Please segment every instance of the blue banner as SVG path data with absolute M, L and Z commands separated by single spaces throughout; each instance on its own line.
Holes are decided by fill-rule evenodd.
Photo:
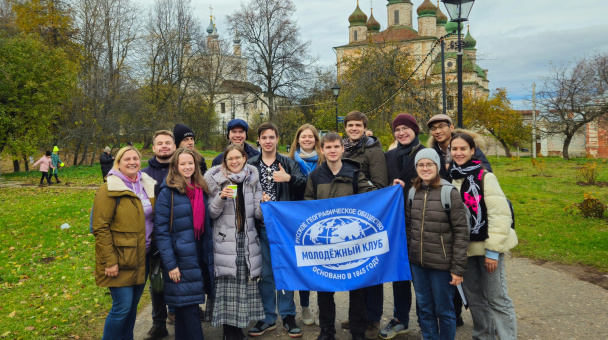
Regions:
M 411 275 L 407 253 L 407 245 L 405 231 L 404 197 L 402 187 L 398 185 L 366 193 L 338 198 L 309 201 L 285 202 L 268 202 L 261 204 L 269 240 L 276 290 L 345 291 L 352 290 L 388 282 L 411 280 Z

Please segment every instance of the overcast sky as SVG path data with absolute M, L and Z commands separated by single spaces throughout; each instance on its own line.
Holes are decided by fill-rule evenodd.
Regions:
M 599 51 L 608 51 L 608 2 L 604 0 L 511 0 L 507 1 L 479 0 L 474 3 L 469 19 L 471 33 L 477 42 L 478 65 L 489 70 L 490 90 L 506 86 L 516 109 L 531 109 L 531 104 L 525 99 L 530 97 L 533 82 L 540 86 L 539 77 L 546 73 L 551 62 L 558 63 Z M 295 16 L 300 28 L 303 39 L 311 41 L 312 53 L 318 56 L 321 63 L 335 66 L 336 59 L 332 47 L 348 43 L 348 17 L 356 7 L 356 0 L 293 0 L 297 8 Z M 192 5 L 206 28 L 209 22 L 210 6 L 212 6 L 220 34 L 226 37 L 226 16 L 241 6 L 241 0 L 193 0 Z M 373 0 L 374 16 L 385 30 L 387 21 L 386 0 Z M 369 17 L 371 4 L 369 0 L 360 0 L 360 7 Z M 412 0 L 414 5 L 413 26 L 417 30 L 416 9 L 424 0 Z M 441 10 L 447 15 L 445 8 L 441 3 Z M 142 0 L 151 4 L 154 0 Z

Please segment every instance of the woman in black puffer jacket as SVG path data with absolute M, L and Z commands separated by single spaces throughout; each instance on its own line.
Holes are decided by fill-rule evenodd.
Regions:
M 213 271 L 213 250 L 211 225 L 208 210 L 207 185 L 203 178 L 196 156 L 192 150 L 181 148 L 176 151 L 171 160 L 167 176 L 161 187 L 155 208 L 154 237 L 159 250 L 164 268 L 164 293 L 165 303 L 176 307 L 175 339 L 203 339 L 203 336 L 198 305 L 205 303 L 205 291 L 212 293 L 211 283 L 207 281 L 206 288 L 201 268 L 208 268 L 210 278 Z
M 408 244 L 408 253 L 419 312 L 419 323 L 424 339 L 455 339 L 456 321 L 454 306 L 452 302 L 455 291 L 453 287 L 461 283 L 466 270 L 468 244 L 469 240 L 468 224 L 465 207 L 458 192 L 449 182 L 442 180 L 439 174 L 440 158 L 434 149 L 427 148 L 418 152 L 415 158 L 415 164 L 418 175 L 411 190 L 416 190 L 412 202 L 407 202 L 407 219 L 406 228 Z M 441 201 L 441 192 L 444 185 L 450 185 L 451 209 L 446 211 Z

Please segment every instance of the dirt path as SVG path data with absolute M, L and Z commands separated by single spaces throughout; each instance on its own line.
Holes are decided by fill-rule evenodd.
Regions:
M 563 265 L 558 266 L 562 270 L 557 270 L 551 265 L 544 264 L 540 265 L 530 259 L 509 257 L 507 264 L 507 277 L 510 295 L 514 302 L 518 323 L 518 339 L 608 339 L 608 291 L 597 285 L 577 279 L 577 270 L 564 270 Z M 147 306 L 137 317 L 135 339 L 142 339 L 151 326 L 151 306 Z M 391 284 L 384 284 L 385 297 L 383 318 L 380 324 L 385 325 L 392 314 L 393 304 Z M 472 334 L 472 321 L 469 311 L 464 311 L 463 316 L 466 325 L 457 329 L 456 339 L 470 339 Z M 336 300 L 338 321 L 346 318 L 348 305 L 348 293 L 337 293 Z M 420 339 L 414 308 L 410 314 L 410 334 L 398 336 L 394 339 Z M 318 336 L 319 328 L 315 326 L 304 326 L 298 313 L 297 320 L 304 333 L 302 339 L 313 340 Z M 203 326 L 205 338 L 213 340 L 221 339 L 221 327 L 213 328 L 206 322 Z M 257 339 L 289 339 L 288 334 L 277 326 L 277 329 Z M 350 339 L 350 334 L 340 329 L 337 322 L 337 339 Z M 316 309 L 316 295 L 314 292 L 311 296 L 311 306 Z M 603 281 L 608 284 L 608 277 L 602 277 Z M 169 327 L 169 332 L 173 335 L 173 328 Z M 174 339 L 172 335 L 166 339 Z

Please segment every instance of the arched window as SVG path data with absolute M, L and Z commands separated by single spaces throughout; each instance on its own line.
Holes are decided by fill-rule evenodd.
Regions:
M 395 10 L 394 13 L 394 23 L 395 25 L 399 25 L 399 10 Z
M 354 33 L 354 41 L 357 41 L 358 39 L 358 31 L 355 30 Z

